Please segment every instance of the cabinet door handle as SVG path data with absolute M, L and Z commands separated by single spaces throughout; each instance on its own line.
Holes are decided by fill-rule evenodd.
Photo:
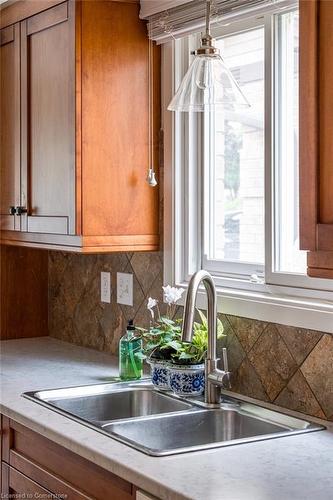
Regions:
M 16 208 L 14 206 L 10 206 L 9 209 L 9 214 L 11 215 L 15 215 L 16 213 Z
M 17 206 L 16 209 L 16 214 L 19 215 L 23 215 L 21 214 L 27 213 L 27 208 L 21 206 Z

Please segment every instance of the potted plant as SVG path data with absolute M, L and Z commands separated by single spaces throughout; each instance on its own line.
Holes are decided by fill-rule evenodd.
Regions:
M 202 394 L 204 390 L 204 363 L 207 352 L 208 340 L 208 323 L 204 314 L 198 310 L 201 322 L 194 322 L 192 343 L 181 342 L 181 319 L 172 320 L 175 305 L 185 290 L 169 287 L 163 287 L 164 297 L 168 305 L 166 316 L 160 316 L 157 300 L 149 298 L 147 306 L 152 316 L 152 324 L 149 330 L 141 329 L 144 349 L 142 355 L 151 366 L 152 383 L 161 389 L 170 389 L 180 395 L 195 395 Z M 223 326 L 220 320 L 217 320 L 217 334 L 220 339 L 223 335 Z M 156 322 L 154 312 L 157 308 L 158 316 Z
M 165 316 L 161 316 L 157 300 L 149 297 L 147 307 L 151 314 L 152 320 L 149 329 L 138 328 L 142 333 L 143 347 L 142 358 L 145 359 L 151 368 L 152 383 L 161 389 L 169 390 L 167 368 L 172 358 L 172 354 L 177 353 L 175 348 L 179 345 L 172 342 L 180 342 L 181 338 L 181 319 L 174 320 L 172 319 L 175 313 L 176 305 L 185 290 L 181 288 L 171 287 L 169 285 L 163 288 L 164 298 L 167 303 L 167 312 Z M 155 310 L 157 310 L 157 319 L 155 319 Z
M 207 354 L 208 340 L 208 325 L 207 318 L 198 308 L 197 310 L 200 317 L 201 323 L 194 322 L 193 329 L 193 337 L 191 343 L 176 341 L 173 343 L 176 352 L 171 354 L 171 362 L 168 366 L 168 380 L 169 388 L 179 395 L 185 396 L 198 395 L 204 393 L 205 383 L 205 359 Z M 217 338 L 220 339 L 223 335 L 223 327 L 222 323 L 218 318 L 217 323 Z

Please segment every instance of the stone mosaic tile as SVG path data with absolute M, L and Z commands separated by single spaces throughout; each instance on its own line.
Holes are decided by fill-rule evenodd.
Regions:
M 227 350 L 229 368 L 232 372 L 236 372 L 239 367 L 244 359 L 246 355 L 244 350 L 237 337 L 235 333 L 231 327 L 229 322 L 227 316 L 223 315 L 219 315 L 224 327 L 224 332 L 225 336 L 219 341 L 217 343 L 218 356 L 221 358 L 220 365 L 221 369 L 223 369 L 222 356 L 222 348 L 226 346 Z
M 325 415 L 304 377 L 300 370 L 298 370 L 274 402 L 280 406 L 321 418 L 325 418 Z
M 248 355 L 249 359 L 253 365 L 271 401 L 275 399 L 288 382 L 297 369 L 297 364 L 290 354 L 275 325 L 270 324 L 264 331 L 255 345 Z
M 265 322 L 234 316 L 228 315 L 228 319 L 243 348 L 247 352 L 249 352 L 262 333 L 268 324 Z
M 112 254 L 102 254 L 98 255 L 98 271 L 111 272 L 111 277 L 113 281 L 112 285 L 116 286 L 116 272 L 124 272 L 129 263 L 128 254 L 124 253 L 114 253 Z M 116 290 L 116 288 L 113 289 Z
M 155 310 L 155 320 L 158 316 L 158 311 L 159 311 L 161 315 L 165 315 L 167 311 L 167 307 L 163 300 L 163 292 L 162 287 L 163 283 L 162 278 L 162 273 L 156 277 L 156 278 L 145 297 L 140 306 L 135 317 L 135 324 L 142 327 L 147 328 L 151 324 L 152 320 L 151 314 L 147 309 L 147 305 L 148 297 L 152 297 L 158 301 L 158 309 L 159 310 Z
M 49 267 L 48 271 L 49 285 L 49 295 L 56 294 L 61 284 L 62 277 L 69 263 L 70 259 L 70 254 L 62 252 L 50 251 L 49 254 Z
M 145 298 L 142 288 L 132 268 L 130 262 L 126 267 L 123 272 L 128 273 L 133 275 L 133 305 L 131 306 L 120 304 L 120 307 L 124 316 L 127 321 L 131 320 L 135 318 L 137 312 Z M 113 289 L 116 291 L 116 285 Z M 116 296 L 112 299 L 116 300 Z
M 310 386 L 328 419 L 333 420 L 333 336 L 329 335 L 324 335 L 305 361 L 301 368 L 302 373 Z
M 119 340 L 124 334 L 126 327 L 126 320 L 123 315 L 120 308 L 115 302 L 105 305 L 102 316 L 100 319 L 100 325 L 101 325 L 105 340 L 104 345 L 104 350 L 113 354 L 118 354 L 119 348 Z
M 148 291 L 158 275 L 162 274 L 162 265 L 160 257 L 158 253 L 149 252 L 151 253 L 134 253 L 130 261 L 133 270 L 142 288 L 144 294 L 147 295 Z
M 74 342 L 78 343 L 83 329 L 86 333 L 83 340 L 83 346 L 95 348 L 99 350 L 104 350 L 104 337 L 100 322 L 100 318 L 102 317 L 103 305 L 99 300 L 100 290 L 99 276 L 97 275 L 89 284 L 84 293 L 81 297 L 75 308 L 73 319 L 74 333 Z
M 74 334 L 73 327 L 72 316 L 69 312 L 65 304 L 65 298 L 63 293 L 58 293 L 52 297 L 50 302 L 52 309 L 49 313 L 49 334 L 59 339 L 64 341 L 73 342 L 73 338 Z
M 323 335 L 321 332 L 288 326 L 282 325 L 276 325 L 276 326 L 281 336 L 285 342 L 290 352 L 294 358 L 298 365 L 302 364 L 305 359 L 315 346 Z
M 232 374 L 232 380 L 231 378 L 232 387 L 232 391 L 237 393 L 265 401 L 269 401 L 267 394 L 263 385 L 261 381 L 249 360 L 246 357 L 242 362 L 237 372 Z

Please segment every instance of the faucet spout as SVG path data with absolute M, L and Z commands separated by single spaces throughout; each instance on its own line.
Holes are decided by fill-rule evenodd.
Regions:
M 221 385 L 222 387 L 227 377 L 229 381 L 229 372 L 227 371 L 226 352 L 224 350 L 225 366 L 225 370 L 219 370 L 217 367 L 217 351 L 216 347 L 217 335 L 217 307 L 216 288 L 212 276 L 206 270 L 200 270 L 192 276 L 188 288 L 184 310 L 182 332 L 182 342 L 191 342 L 193 334 L 193 326 L 195 311 L 196 296 L 200 285 L 203 284 L 206 291 L 208 302 L 207 310 L 208 332 L 208 341 L 207 356 L 205 362 L 205 397 L 206 403 L 213 404 L 218 404 L 220 400 Z

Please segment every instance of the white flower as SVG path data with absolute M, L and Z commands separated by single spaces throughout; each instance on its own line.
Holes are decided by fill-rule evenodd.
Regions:
M 154 313 L 153 308 L 157 306 L 157 300 L 150 297 L 148 299 L 147 308 L 150 312 L 153 319 L 154 319 Z
M 164 299 L 168 304 L 169 305 L 174 304 L 180 299 L 182 295 L 185 290 L 182 288 L 172 287 L 169 285 L 162 287 L 164 292 Z

